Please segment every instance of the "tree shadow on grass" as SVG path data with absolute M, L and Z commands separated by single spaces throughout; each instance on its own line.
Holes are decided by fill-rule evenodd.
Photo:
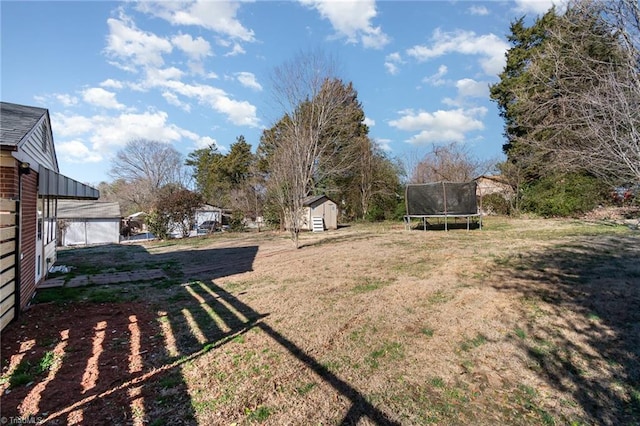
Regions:
M 589 423 L 612 425 L 640 425 L 640 240 L 637 236 L 590 237 L 590 238 L 556 246 L 541 252 L 531 252 L 497 261 L 495 287 L 500 290 L 519 293 L 527 320 L 526 333 L 521 331 L 519 341 L 529 356 L 531 368 L 544 378 L 552 386 L 561 392 L 571 394 L 573 399 L 582 409 L 588 418 L 579 420 Z
M 2 333 L 3 365 L 13 372 L 22 363 L 39 364 L 50 347 L 54 353 L 53 360 L 47 369 L 33 374 L 28 383 L 16 384 L 2 402 L 2 416 L 24 420 L 25 416 L 49 424 L 196 424 L 197 408 L 193 402 L 180 367 L 211 351 L 219 350 L 233 339 L 257 327 L 350 401 L 350 406 L 340 424 L 347 425 L 356 424 L 366 418 L 378 425 L 393 425 L 398 424 L 368 401 L 365 396 L 263 320 L 269 315 L 260 313 L 216 284 L 215 279 L 251 271 L 258 251 L 257 246 L 191 250 L 157 254 L 146 252 L 139 247 L 107 246 L 93 249 L 79 249 L 77 253 L 67 252 L 63 258 L 70 264 L 82 262 L 88 272 L 107 267 L 118 270 L 132 263 L 137 266 L 168 264 L 182 278 L 167 286 L 161 283 L 142 286 L 142 302 L 49 304 L 50 310 L 36 308 Z M 160 297 L 151 293 L 167 291 Z M 48 330 L 48 335 L 37 334 L 44 329 Z

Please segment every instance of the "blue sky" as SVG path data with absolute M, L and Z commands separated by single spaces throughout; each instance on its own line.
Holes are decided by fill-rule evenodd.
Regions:
M 3 101 L 49 108 L 60 169 L 63 174 L 91 184 L 112 180 L 108 173 L 114 154 L 132 139 L 144 138 L 168 142 L 186 156 L 191 151 L 215 143 L 223 153 L 241 134 L 256 149 L 262 129 L 270 127 L 283 113 L 274 107 L 269 80 L 274 68 L 301 52 L 320 49 L 337 60 L 343 80 L 353 82 L 364 110 L 371 137 L 391 155 L 407 161 L 428 152 L 433 144 L 462 143 L 479 159 L 502 159 L 503 124 L 495 104 L 489 100 L 488 85 L 496 82 L 503 67 L 510 22 L 521 16 L 531 19 L 550 8 L 553 0 L 489 1 L 325 1 L 319 0 L 234 2 L 202 0 L 177 2 L 153 1 L 119 3 L 99 1 L 49 2 L 1 1 L 1 97 Z

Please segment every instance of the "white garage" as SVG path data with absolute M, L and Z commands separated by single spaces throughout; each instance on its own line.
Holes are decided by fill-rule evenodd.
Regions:
M 120 243 L 120 231 L 121 217 L 119 203 L 115 202 L 82 201 L 74 200 L 59 200 L 57 212 L 58 226 L 58 244 L 62 246 L 69 246 Z

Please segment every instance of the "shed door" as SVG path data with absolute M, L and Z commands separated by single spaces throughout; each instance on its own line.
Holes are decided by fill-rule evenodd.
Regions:
M 16 316 L 16 307 L 17 303 L 16 290 L 17 283 L 16 278 L 16 268 L 17 230 L 16 222 L 17 216 L 17 202 L 9 199 L 0 199 L 0 331 Z

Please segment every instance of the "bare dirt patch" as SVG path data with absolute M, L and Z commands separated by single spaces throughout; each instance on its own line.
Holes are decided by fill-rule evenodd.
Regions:
M 128 424 L 503 424 L 638 424 L 640 405 L 640 236 L 627 228 L 576 221 L 511 220 L 490 217 L 482 231 L 406 231 L 400 223 L 350 227 L 322 234 L 304 234 L 299 251 L 281 234 L 245 234 L 125 247 L 102 248 L 98 255 L 79 248 L 62 254 L 60 260 L 88 273 L 144 267 L 165 269 L 166 280 L 71 289 L 46 290 L 73 300 L 36 306 L 2 333 L 2 416 L 36 415 L 52 424 Z M 15 365 L 30 362 L 31 383 L 17 383 Z M 44 369 L 35 368 L 52 351 Z

